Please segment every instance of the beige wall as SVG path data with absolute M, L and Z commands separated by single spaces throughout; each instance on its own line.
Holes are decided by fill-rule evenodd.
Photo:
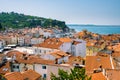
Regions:
M 48 66 L 48 65 L 36 64 L 35 65 L 35 71 L 39 73 L 41 76 L 42 74 L 42 78 L 44 74 L 47 74 Z M 46 66 L 46 69 L 42 69 L 42 66 Z
M 12 37 L 11 40 L 12 45 L 13 44 L 17 44 L 17 37 Z
M 61 69 L 65 70 L 66 71 L 70 72 L 70 69 L 73 67 L 63 66 L 56 66 L 48 65 L 47 70 L 47 80 L 50 80 L 50 77 L 51 73 L 55 73 L 53 74 L 58 75 L 58 70 Z

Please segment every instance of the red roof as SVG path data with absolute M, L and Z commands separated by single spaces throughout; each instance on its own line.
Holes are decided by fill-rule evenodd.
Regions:
M 93 73 L 94 70 L 100 68 L 98 67 L 102 66 L 102 68 L 107 69 L 112 69 L 111 62 L 110 61 L 110 57 L 108 56 L 102 57 L 104 56 L 87 56 L 86 59 L 86 73 L 89 73 L 87 74 L 92 73 Z

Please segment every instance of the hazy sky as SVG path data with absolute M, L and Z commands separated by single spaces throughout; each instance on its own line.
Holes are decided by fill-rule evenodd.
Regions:
M 64 21 L 68 24 L 73 24 L 71 23 L 80 24 L 99 24 L 104 25 L 102 24 L 109 25 L 120 25 L 120 0 L 0 0 L 0 12 L 10 12 L 12 11 L 20 13 L 25 13 L 23 14 L 38 16 L 47 18 L 51 18 L 59 20 L 63 20 Z

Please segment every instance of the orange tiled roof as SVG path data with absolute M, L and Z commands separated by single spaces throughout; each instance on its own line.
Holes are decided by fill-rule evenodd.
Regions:
M 95 45 L 93 43 L 89 42 L 87 42 L 86 46 L 89 47 Z
M 5 64 L 5 65 L 1 67 L 0 68 L 0 74 L 4 74 L 10 72 L 10 63 L 8 62 L 6 63 Z
M 102 66 L 102 68 L 107 69 L 111 69 L 112 68 L 110 60 L 110 56 L 104 56 L 106 57 L 98 56 L 87 56 L 86 59 L 86 73 L 93 73 L 94 69 L 98 69 L 100 66 L 101 64 Z
M 58 39 L 62 42 L 71 42 L 73 41 L 69 38 L 60 38 Z
M 120 43 L 119 43 L 111 48 L 113 49 L 113 50 L 117 52 L 120 52 Z
M 117 36 L 113 35 L 110 36 L 106 35 L 102 35 L 102 37 L 103 39 L 108 41 L 113 40 L 117 40 L 118 39 Z
M 0 61 L 1 63 L 2 59 L 5 55 L 6 54 L 0 54 Z
M 59 49 L 59 47 L 64 43 L 59 40 L 60 39 L 54 38 L 49 38 L 51 39 L 47 39 L 42 43 L 34 45 L 34 46 L 39 47 L 50 48 L 55 49 Z
M 97 73 L 93 73 L 91 77 L 92 79 L 90 80 L 107 80 L 103 74 L 104 73 L 101 72 Z
M 47 39 L 42 43 L 34 45 L 34 46 L 39 47 L 50 48 L 55 49 L 59 49 L 60 46 L 65 42 L 71 42 L 73 41 L 69 38 L 51 38 Z
M 97 37 L 98 37 L 98 34 L 94 34 L 96 33 L 92 34 L 92 36 Z
M 73 44 L 76 45 L 82 42 L 74 41 L 73 40 Z
M 8 57 L 12 57 L 14 55 L 18 58 L 19 58 L 24 54 L 26 54 L 15 50 L 13 51 L 11 51 L 6 54 Z
M 116 52 L 112 53 L 112 56 L 115 57 L 120 57 L 120 52 Z
M 21 73 L 19 72 L 11 72 L 4 75 L 4 77 L 8 80 L 24 80 L 24 79 Z
M 69 64 L 73 65 L 74 63 L 81 64 L 83 63 L 81 61 L 85 60 L 81 57 L 79 55 L 78 57 L 72 56 L 69 57 L 69 58 L 68 64 Z
M 62 51 L 57 51 L 55 52 L 49 53 L 52 55 L 56 57 L 56 58 L 60 58 L 64 56 L 68 56 L 69 55 Z
M 19 72 L 13 72 L 7 73 L 3 76 L 8 80 L 27 80 L 25 79 L 32 80 L 37 80 L 42 76 L 36 72 L 32 70 L 29 70 L 21 73 Z
M 80 36 L 84 36 L 86 34 L 82 31 L 80 32 L 78 32 L 77 35 Z
M 40 74 L 32 70 L 29 70 L 22 73 L 24 79 L 28 78 L 26 79 L 30 80 L 37 80 L 42 76 Z
M 120 70 L 115 70 L 117 69 L 112 70 L 114 69 L 108 69 L 110 70 L 106 70 L 106 74 L 108 78 L 108 80 L 120 80 Z
M 15 54 L 16 55 L 16 59 L 17 63 L 21 63 L 32 64 L 36 63 L 45 64 L 54 64 L 54 61 L 52 60 L 46 60 L 42 59 L 37 56 L 30 55 L 17 51 L 11 51 L 7 53 L 7 56 L 11 57 Z
M 17 59 L 17 62 L 20 63 L 33 64 L 37 63 L 40 64 L 54 64 L 54 61 L 52 60 L 45 60 L 38 57 L 32 56 L 27 56 L 27 59 L 23 58 L 22 57 Z
M 101 52 L 99 52 L 95 55 L 98 56 L 100 56 L 103 57 L 101 56 L 105 57 L 109 56 L 109 54 Z

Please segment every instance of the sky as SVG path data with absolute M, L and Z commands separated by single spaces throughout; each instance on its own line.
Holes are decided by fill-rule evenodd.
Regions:
M 88 24 L 105 25 L 120 25 L 120 0 L 0 0 L 0 12 L 11 12 L 13 11 L 19 13 L 23 13 L 27 15 L 30 15 L 42 17 L 55 19 L 65 21 L 67 25 L 68 24 Z

